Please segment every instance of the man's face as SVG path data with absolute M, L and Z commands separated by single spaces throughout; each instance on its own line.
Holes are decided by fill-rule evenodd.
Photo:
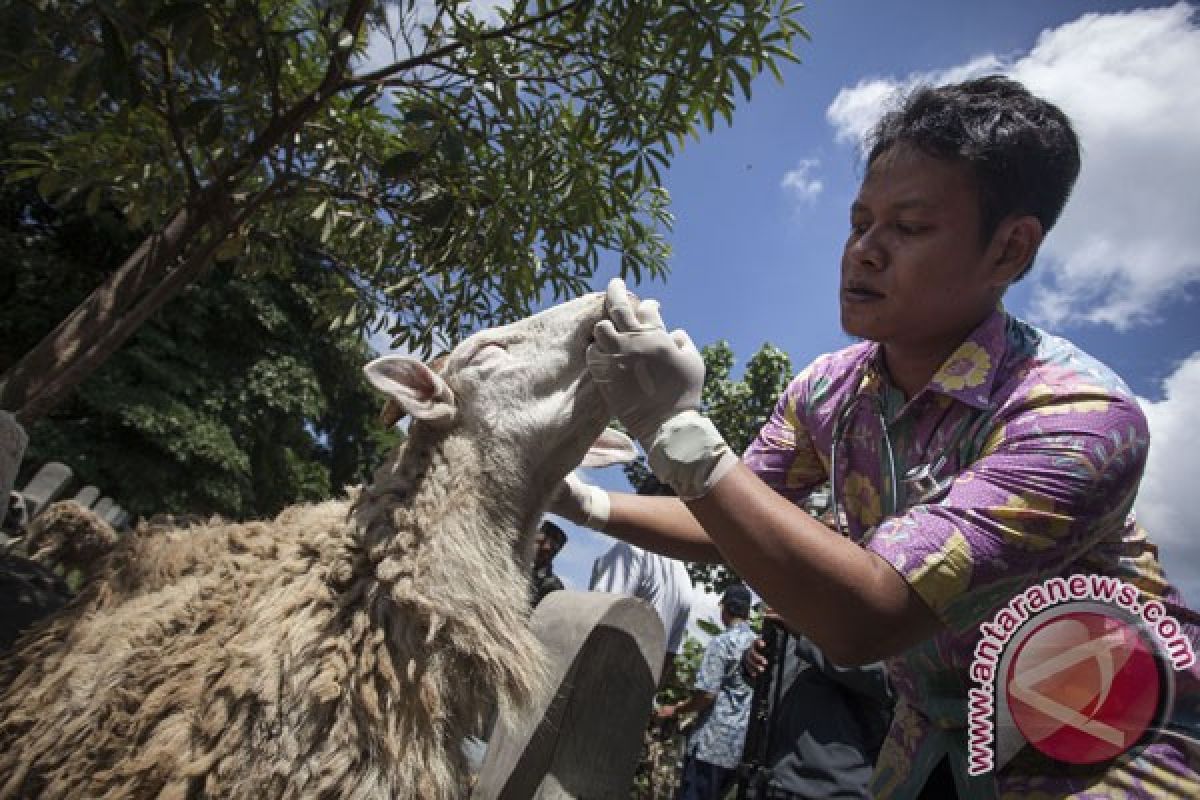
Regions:
M 840 299 L 842 328 L 849 334 L 896 347 L 932 352 L 955 347 L 992 310 L 1002 290 L 992 278 L 990 249 L 980 241 L 979 198 L 973 175 L 967 165 L 938 160 L 902 143 L 878 156 L 869 168 L 851 210 L 851 231 L 843 251 Z
M 545 566 L 551 563 L 558 550 L 558 546 L 556 540 L 548 536 L 543 532 L 539 531 L 536 535 L 535 540 L 535 551 L 534 558 L 536 566 Z

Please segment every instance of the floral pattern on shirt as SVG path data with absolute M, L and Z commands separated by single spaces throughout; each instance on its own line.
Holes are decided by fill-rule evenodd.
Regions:
M 747 622 L 739 622 L 709 641 L 694 683 L 694 690 L 714 695 L 714 703 L 689 738 L 688 754 L 699 760 L 730 769 L 737 767 L 741 758 L 752 698 L 752 689 L 743 677 L 740 664 L 743 653 L 755 640 L 755 633 Z
M 1200 750 L 1180 737 L 1167 737 L 1134 750 L 1083 781 L 1066 770 L 1023 771 L 1021 759 L 977 779 L 966 777 L 966 698 L 979 626 L 1017 593 L 1050 577 L 1081 572 L 1119 577 L 1149 596 L 1182 602 L 1167 583 L 1155 549 L 1131 513 L 1150 443 L 1144 416 L 1131 392 L 1111 370 L 1070 344 L 997 310 L 950 356 L 923 391 L 907 399 L 887 381 L 878 345 L 865 342 L 819 358 L 789 385 L 770 420 L 744 456 L 744 462 L 777 491 L 797 503 L 828 479 L 833 465 L 849 535 L 890 563 L 946 625 L 939 634 L 889 661 L 889 673 L 900 700 L 891 733 L 878 762 L 873 790 L 880 798 L 912 797 L 939 760 L 947 755 L 962 787 L 972 797 L 1200 796 Z M 1175 712 L 1168 724 L 1200 742 L 1200 670 L 1177 673 Z M 914 497 L 902 476 L 923 464 L 936 473 L 936 492 Z M 1200 632 L 1187 626 L 1188 632 L 1200 653 Z M 845 431 L 834 454 L 833 432 L 840 427 Z M 882 518 L 875 518 L 873 497 L 879 499 Z M 888 475 L 901 476 L 893 492 Z M 793 442 L 794 449 L 776 447 L 778 442 Z
M 993 361 L 987 351 L 975 343 L 968 340 L 955 351 L 931 380 L 931 387 L 945 391 L 979 387 L 990 373 Z

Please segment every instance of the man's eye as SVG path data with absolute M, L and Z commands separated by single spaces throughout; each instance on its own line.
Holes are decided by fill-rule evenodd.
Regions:
M 927 226 L 918 223 L 898 222 L 896 225 L 897 230 L 906 235 L 913 235 L 921 233 L 927 230 Z

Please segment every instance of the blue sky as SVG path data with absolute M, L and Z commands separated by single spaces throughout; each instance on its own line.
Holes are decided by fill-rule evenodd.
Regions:
M 1143 400 L 1154 441 L 1137 511 L 1162 551 L 1169 574 L 1194 602 L 1200 600 L 1200 505 L 1191 502 L 1200 470 L 1200 433 L 1191 418 L 1200 401 L 1200 155 L 1200 20 L 1195 5 L 1027 0 L 987 3 L 938 0 L 894 4 L 856 0 L 813 0 L 801 17 L 813 40 L 799 48 L 802 64 L 785 68 L 783 85 L 766 75 L 755 83 L 752 100 L 742 103 L 732 123 L 689 143 L 664 176 L 676 219 L 669 279 L 637 287 L 640 294 L 659 298 L 668 327 L 685 327 L 699 345 L 725 338 L 743 360 L 768 341 L 788 352 L 797 371 L 815 356 L 850 343 L 839 327 L 836 288 L 840 252 L 861 170 L 856 141 L 896 91 L 918 80 L 937 83 L 989 72 L 1011 73 L 1061 106 L 1075 122 L 1084 147 L 1084 166 L 1074 197 L 1044 246 L 1032 275 L 1011 290 L 1005 303 L 1011 311 L 1072 340 L 1117 370 Z M 569 525 L 570 543 L 558 560 L 564 580 L 586 588 L 592 561 L 612 540 Z M 584 476 L 611 488 L 626 488 L 616 468 Z M 593 286 L 601 290 L 612 273 L 607 272 Z M 699 605 L 702 614 L 713 608 L 710 597 Z

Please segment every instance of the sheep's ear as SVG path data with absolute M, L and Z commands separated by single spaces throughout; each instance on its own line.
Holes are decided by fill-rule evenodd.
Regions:
M 633 443 L 628 436 L 612 428 L 606 428 L 595 441 L 583 459 L 581 466 L 586 467 L 599 467 L 622 463 L 629 463 L 636 458 L 637 452 Z
M 456 399 L 453 392 L 440 375 L 418 360 L 407 356 L 389 355 L 376 359 L 365 366 L 364 371 L 370 383 L 386 395 L 413 418 L 438 426 L 446 426 L 453 422 L 457 413 Z

